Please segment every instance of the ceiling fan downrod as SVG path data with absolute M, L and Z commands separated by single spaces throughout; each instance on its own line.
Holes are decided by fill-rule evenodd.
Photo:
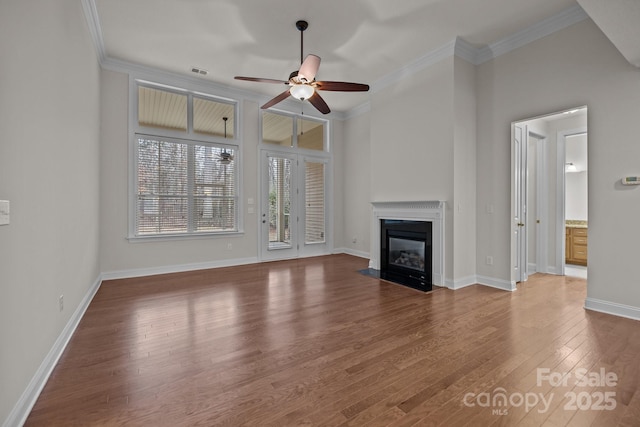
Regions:
M 296 22 L 296 27 L 300 32 L 301 39 L 300 48 L 300 62 L 302 65 L 303 61 L 303 36 L 304 32 L 308 27 L 308 22 L 304 20 L 300 20 Z

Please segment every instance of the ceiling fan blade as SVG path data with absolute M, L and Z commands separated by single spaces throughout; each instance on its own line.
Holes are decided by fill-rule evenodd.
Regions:
M 330 109 L 322 97 L 316 92 L 314 92 L 314 94 L 308 99 L 311 104 L 319 111 L 323 114 L 327 114 L 331 111 Z
M 305 77 L 306 81 L 311 82 L 313 81 L 318 70 L 320 65 L 321 59 L 318 55 L 309 54 L 304 60 L 298 72 L 298 77 L 300 78 Z
M 347 82 L 327 81 L 319 81 L 314 83 L 314 85 L 317 90 L 336 91 L 354 92 L 369 91 L 369 85 L 364 84 Z
M 266 109 L 271 107 L 284 100 L 290 96 L 290 92 L 291 91 L 287 90 L 275 97 L 261 107 L 261 109 Z
M 260 78 L 250 77 L 238 76 L 233 77 L 238 80 L 257 82 L 268 83 L 284 84 L 288 84 L 288 81 L 278 80 L 274 79 Z

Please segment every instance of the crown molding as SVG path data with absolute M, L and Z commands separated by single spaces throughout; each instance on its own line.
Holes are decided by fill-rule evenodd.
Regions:
M 495 42 L 478 50 L 474 63 L 476 65 L 489 61 L 523 46 L 589 18 L 586 13 L 577 3 L 576 5 L 540 22 L 522 30 L 503 39 Z
M 88 27 L 98 58 L 99 63 L 102 65 L 105 61 L 107 57 L 104 45 L 104 40 L 102 34 L 103 34 L 99 17 L 94 0 L 81 0 L 82 7 Z
M 371 85 L 372 94 L 378 92 L 389 86 L 402 80 L 453 55 L 455 51 L 455 47 L 456 39 L 455 39 L 433 50 L 404 66 L 390 73 L 375 82 Z
M 371 102 L 367 101 L 353 108 L 352 108 L 344 113 L 344 117 L 343 120 L 346 120 L 354 118 L 369 112 L 371 109 Z

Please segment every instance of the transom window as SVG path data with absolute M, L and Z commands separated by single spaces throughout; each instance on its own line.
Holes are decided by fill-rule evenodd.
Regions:
M 238 166 L 239 150 L 235 127 L 236 106 L 234 102 L 185 91 L 137 84 L 137 118 L 133 136 L 135 158 L 134 209 L 130 234 L 135 237 L 229 233 L 242 231 L 239 223 Z
M 316 120 L 270 112 L 264 112 L 262 122 L 262 139 L 263 143 L 318 151 L 326 151 L 325 144 L 325 127 L 323 121 Z

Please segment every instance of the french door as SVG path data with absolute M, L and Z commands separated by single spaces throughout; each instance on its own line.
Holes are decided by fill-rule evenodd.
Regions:
M 329 246 L 327 242 L 328 215 L 327 202 L 327 158 L 285 152 L 263 150 L 261 154 L 261 208 L 260 213 L 261 257 L 264 261 L 327 254 Z

